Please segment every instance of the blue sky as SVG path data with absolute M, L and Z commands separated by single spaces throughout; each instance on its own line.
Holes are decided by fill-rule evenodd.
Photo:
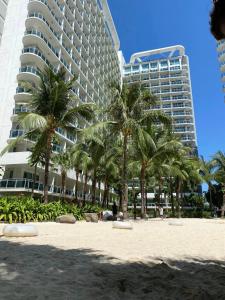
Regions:
M 136 52 L 179 44 L 184 46 L 190 61 L 193 94 L 196 122 L 199 151 L 199 154 L 203 155 L 208 159 L 218 150 L 225 151 L 225 106 L 218 60 L 217 61 L 216 42 L 209 32 L 209 12 L 211 8 L 211 0 L 156 0 L 108 0 L 108 1 L 121 42 L 121 48 L 128 63 L 132 53 Z

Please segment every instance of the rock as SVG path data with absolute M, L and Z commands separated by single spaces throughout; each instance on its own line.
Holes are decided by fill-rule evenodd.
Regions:
M 93 222 L 97 223 L 98 221 L 98 215 L 95 213 L 85 213 L 84 215 L 86 222 Z
M 76 220 L 73 214 L 66 214 L 68 215 L 63 215 L 56 218 L 56 222 L 60 223 L 64 223 L 73 224 L 77 221 Z
M 129 222 L 116 221 L 114 222 L 113 223 L 112 227 L 116 229 L 127 229 L 131 230 L 133 229 L 133 225 Z
M 113 215 L 112 211 L 103 211 L 103 220 L 106 221 L 113 221 Z
M 31 237 L 36 236 L 38 235 L 38 231 L 36 227 L 37 226 L 32 225 L 22 224 L 12 224 L 4 226 L 3 231 L 3 235 L 7 237 Z

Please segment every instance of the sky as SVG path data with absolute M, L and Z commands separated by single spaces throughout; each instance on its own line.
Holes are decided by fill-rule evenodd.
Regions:
M 121 43 L 121 49 L 128 63 L 131 55 L 136 52 L 160 48 L 179 44 L 184 46 L 189 57 L 193 94 L 199 154 L 204 156 L 206 159 L 210 159 L 213 154 L 219 150 L 225 151 L 225 112 L 224 95 L 222 89 L 221 74 L 219 69 L 219 65 L 216 48 L 216 42 L 209 30 L 209 13 L 211 9 L 211 0 L 141 0 L 107 0 L 110 8 L 117 30 Z

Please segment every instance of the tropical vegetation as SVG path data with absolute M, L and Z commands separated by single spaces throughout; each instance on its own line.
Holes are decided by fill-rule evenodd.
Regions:
M 20 138 L 13 142 L 13 145 L 22 139 L 31 140 L 33 144 L 30 157 L 30 164 L 35 167 L 35 173 L 39 167 L 44 169 L 44 194 L 43 201 L 46 207 L 51 207 L 52 203 L 48 204 L 49 176 L 49 169 L 57 167 L 61 177 L 61 198 L 65 203 L 68 199 L 66 193 L 68 179 L 67 174 L 72 169 L 74 173 L 74 193 L 71 201 L 78 211 L 87 207 L 87 203 L 92 204 L 95 208 L 96 202 L 103 207 L 108 207 L 116 197 L 125 219 L 132 208 L 135 218 L 137 214 L 137 208 L 140 204 L 140 215 L 143 219 L 148 212 L 149 202 L 149 193 L 153 193 L 155 197 L 154 201 L 158 206 L 164 203 L 171 203 L 171 215 L 181 217 L 185 208 L 188 204 L 187 197 L 194 195 L 201 197 L 201 185 L 204 181 L 208 185 L 210 194 L 209 211 L 214 211 L 212 196 L 215 182 L 221 184 L 224 197 L 221 206 L 221 215 L 224 216 L 225 204 L 225 154 L 219 152 L 209 161 L 205 161 L 203 157 L 198 158 L 192 145 L 185 145 L 180 141 L 179 136 L 173 133 L 173 123 L 171 118 L 163 112 L 155 109 L 158 99 L 139 83 L 120 86 L 112 84 L 110 90 L 109 101 L 99 108 L 90 103 L 82 103 L 74 96 L 73 89 L 76 78 L 68 79 L 65 70 L 61 69 L 57 72 L 47 68 L 40 75 L 40 85 L 31 89 L 32 98 L 29 107 L 29 112 L 20 114 L 18 120 L 25 133 Z M 58 135 L 62 130 L 71 136 L 75 142 L 71 147 L 61 147 Z M 20 218 L 13 213 L 7 214 L 7 208 L 5 214 L 10 215 L 10 219 Z M 54 151 L 54 145 L 59 145 L 60 150 L 58 154 Z M 35 203 L 31 199 L 26 203 Z M 38 217 L 35 209 L 34 217 Z M 90 190 L 90 197 L 86 197 Z M 5 151 L 10 149 L 10 144 Z M 196 203 L 195 208 L 200 208 Z M 39 204 L 42 210 L 43 205 Z

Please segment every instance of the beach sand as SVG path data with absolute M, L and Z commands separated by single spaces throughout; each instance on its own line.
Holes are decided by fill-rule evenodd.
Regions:
M 151 299 L 207 299 L 225 299 L 224 285 L 225 281 L 225 221 L 217 220 L 182 219 L 183 226 L 173 226 L 169 225 L 170 220 L 163 220 L 154 219 L 147 221 L 137 221 L 133 223 L 133 230 L 122 230 L 112 229 L 112 222 L 91 223 L 79 222 L 73 225 L 53 223 L 38 223 L 39 236 L 31 238 L 10 238 L 0 237 L 0 299 L 16 300 L 51 299 L 69 300 L 71 299 L 82 300 Z M 4 226 L 0 224 L 0 236 Z

